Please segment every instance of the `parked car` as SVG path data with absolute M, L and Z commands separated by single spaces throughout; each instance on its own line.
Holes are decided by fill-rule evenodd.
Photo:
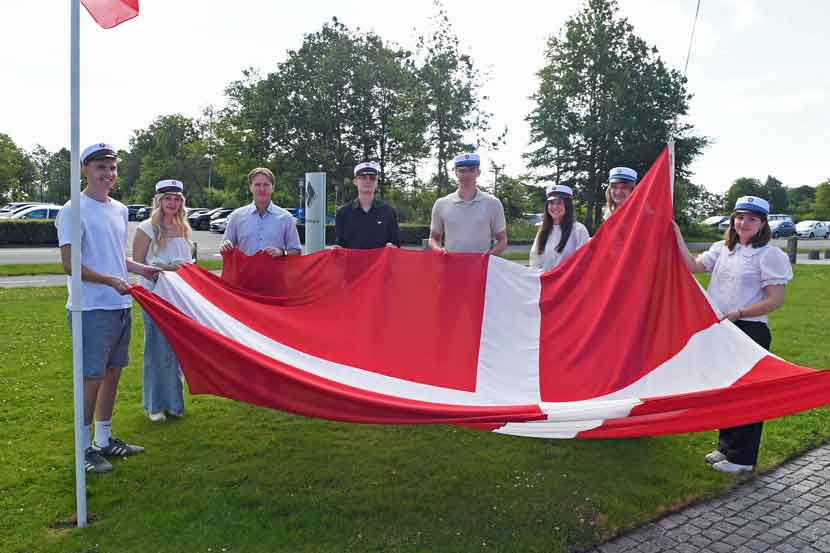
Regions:
M 228 218 L 227 216 L 221 217 L 211 221 L 210 226 L 210 232 L 219 233 L 224 233 L 226 229 L 227 225 Z
M 531 214 L 526 214 L 526 221 L 531 224 L 539 227 L 542 223 L 544 218 L 544 213 L 533 213 Z
M 295 223 L 305 223 L 305 209 L 301 207 L 299 208 L 285 208 L 295 219 Z
M 137 214 L 140 209 L 150 207 L 145 204 L 127 204 L 128 212 L 128 220 L 133 221 L 137 220 Z
M 769 221 L 772 238 L 776 238 L 792 236 L 796 234 L 796 228 L 792 221 L 788 219 L 779 219 L 777 220 Z
M 210 221 L 211 221 L 210 217 L 216 212 L 225 208 L 220 207 L 198 212 L 194 212 L 188 216 L 188 221 L 192 229 L 197 230 L 209 230 Z
M 208 229 L 213 232 L 224 232 L 227 225 L 227 219 L 234 209 L 221 208 L 215 211 L 210 217 L 209 222 Z M 222 221 L 215 230 L 214 223 L 218 222 Z M 221 230 L 217 229 L 221 228 Z
M 205 208 L 191 207 L 185 207 L 185 216 L 189 218 L 192 214 L 207 211 L 207 209 Z
M 12 202 L 3 207 L 0 211 L 0 218 L 11 218 L 13 214 L 21 211 L 31 206 L 36 205 L 46 205 L 39 202 Z
M 141 221 L 145 220 L 149 218 L 152 212 L 152 206 L 145 206 L 137 210 L 135 217 L 135 221 Z
M 814 238 L 830 238 L 830 227 L 825 222 L 813 220 L 800 221 L 796 226 L 796 230 L 799 237 Z
M 725 232 L 729 227 L 731 218 L 727 217 L 719 223 L 717 225 L 717 229 L 721 232 Z
M 707 218 L 700 222 L 701 225 L 708 226 L 714 228 L 719 228 L 722 223 L 726 222 L 726 226 L 723 230 L 728 227 L 730 217 L 725 215 L 716 215 Z
M 27 206 L 22 209 L 15 212 L 9 219 L 55 219 L 62 206 L 54 204 L 41 204 L 39 205 Z

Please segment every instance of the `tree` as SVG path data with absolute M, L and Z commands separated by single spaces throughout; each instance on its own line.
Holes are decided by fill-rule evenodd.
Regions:
M 801 186 L 787 189 L 787 208 L 786 213 L 790 214 L 797 219 L 806 219 L 812 211 L 816 193 L 816 188 L 808 185 Z
M 56 152 L 50 152 L 45 148 L 38 144 L 32 153 L 32 157 L 37 169 L 38 200 L 61 204 L 69 200 L 70 194 L 71 166 L 71 155 L 68 149 L 62 148 Z
M 35 184 L 37 172 L 35 164 L 25 151 L 17 146 L 8 135 L 0 133 L 0 201 L 6 202 L 13 201 L 36 199 Z
M 593 229 L 600 220 L 608 171 L 611 166 L 626 165 L 642 173 L 650 166 L 670 137 L 675 139 L 677 176 L 688 177 L 687 167 L 708 143 L 708 138 L 692 135 L 693 125 L 677 121 L 688 112 L 689 96 L 686 91 L 686 79 L 676 70 L 666 67 L 655 48 L 649 46 L 635 34 L 627 19 L 619 17 L 616 0 L 588 0 L 583 10 L 567 21 L 560 35 L 549 38 L 545 55 L 546 64 L 539 72 L 539 87 L 533 96 L 536 106 L 526 119 L 530 124 L 532 150 L 526 154 L 530 166 L 541 171 L 540 180 L 567 181 L 575 186 L 580 201 L 587 205 L 586 225 Z
M 813 203 L 813 214 L 816 219 L 827 221 L 830 220 L 830 179 L 818 185 L 815 190 L 815 199 Z
M 788 206 L 787 190 L 780 180 L 768 174 L 766 181 L 764 182 L 763 189 L 760 196 L 768 201 L 770 205 L 770 213 L 785 213 Z
M 129 150 L 118 155 L 121 159 L 119 186 L 113 193 L 115 197 L 148 203 L 154 196 L 156 182 L 163 179 L 176 179 L 185 183 L 185 193 L 192 205 L 199 205 L 203 198 L 203 187 L 207 180 L 209 165 L 206 159 L 207 147 L 201 138 L 197 124 L 193 119 L 176 114 L 158 117 L 148 128 L 134 131 Z
M 465 149 L 472 149 L 472 145 L 463 140 L 468 131 L 483 133 L 489 130 L 489 114 L 483 111 L 479 94 L 482 81 L 481 75 L 470 56 L 461 53 L 459 40 L 454 32 L 448 16 L 440 2 L 436 0 L 435 5 L 438 11 L 431 21 L 432 34 L 425 36 L 420 36 L 418 40 L 418 51 L 422 60 L 418 70 L 418 78 L 425 88 L 424 106 L 427 124 L 427 142 L 437 161 L 437 183 L 439 194 L 447 193 L 450 187 L 448 164 L 453 157 Z
M 763 196 L 764 189 L 762 184 L 758 179 L 746 177 L 742 177 L 735 180 L 726 193 L 724 197 L 723 211 L 727 213 L 732 212 L 738 198 L 745 196 Z

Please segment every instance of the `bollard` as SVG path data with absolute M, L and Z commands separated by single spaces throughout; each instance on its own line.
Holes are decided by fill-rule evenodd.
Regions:
M 422 249 L 425 250 L 429 250 L 429 239 L 423 239 L 421 240 L 422 244 Z
M 191 248 L 192 259 L 194 263 L 196 263 L 198 259 L 198 248 L 197 250 L 198 243 L 194 241 Z
M 797 248 L 798 240 L 795 235 L 787 240 L 787 253 L 790 260 L 791 264 L 796 264 L 797 254 Z
M 824 251 L 824 259 L 830 259 L 830 249 L 828 249 Z
M 817 250 L 810 250 L 808 253 L 808 259 L 811 260 L 820 260 L 820 255 L 819 257 L 820 252 Z

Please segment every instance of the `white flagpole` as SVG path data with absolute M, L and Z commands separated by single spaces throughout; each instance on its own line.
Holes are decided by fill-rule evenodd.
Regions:
M 79 125 L 80 103 L 80 0 L 71 0 L 71 31 L 70 36 L 71 78 L 70 94 L 71 100 L 71 209 L 72 225 L 71 250 L 71 304 L 73 365 L 74 408 L 75 462 L 76 497 L 77 511 L 77 527 L 85 527 L 87 522 L 86 487 L 83 434 L 84 428 L 84 395 L 82 337 L 82 304 L 81 266 L 80 167 L 80 129 Z
M 668 142 L 669 157 L 670 185 L 670 199 L 673 206 L 673 199 L 675 184 L 675 142 L 672 137 Z

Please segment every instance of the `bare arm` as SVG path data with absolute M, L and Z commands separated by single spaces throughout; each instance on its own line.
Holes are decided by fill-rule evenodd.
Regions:
M 680 227 L 673 221 L 673 226 L 678 246 L 689 271 L 693 273 L 697 273 L 706 272 L 706 269 L 703 263 L 699 261 L 691 254 L 679 228 Z
M 146 258 L 151 242 L 150 238 L 144 231 L 139 228 L 135 233 L 132 251 L 133 255 L 132 257 L 135 262 L 143 264 L 146 262 Z
M 441 241 L 442 243 L 443 234 L 439 232 L 435 231 L 431 231 L 429 240 L 428 241 L 428 245 L 432 250 L 444 253 L 447 253 L 447 250 L 442 246 Z
M 767 314 L 777 309 L 783 304 L 785 297 L 785 285 L 769 285 L 763 288 L 767 297 L 762 300 L 745 308 L 730 312 L 725 315 L 724 319 L 728 319 L 733 322 L 742 318 L 749 317 L 755 317 Z
M 494 245 L 487 253 L 491 255 L 498 255 L 506 249 L 507 245 L 507 234 L 506 229 L 495 234 L 496 243 Z

